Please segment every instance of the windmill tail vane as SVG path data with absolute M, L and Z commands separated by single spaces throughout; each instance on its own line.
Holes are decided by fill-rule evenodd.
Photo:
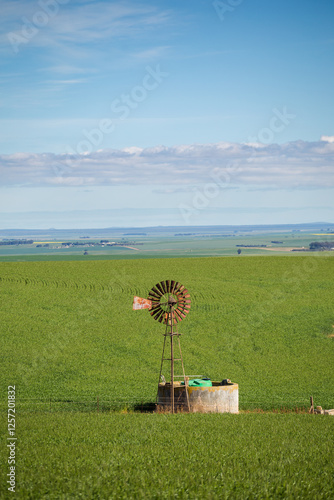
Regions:
M 135 296 L 133 302 L 133 310 L 146 309 L 151 309 L 152 307 L 152 301 L 148 299 L 146 299 L 139 297 Z

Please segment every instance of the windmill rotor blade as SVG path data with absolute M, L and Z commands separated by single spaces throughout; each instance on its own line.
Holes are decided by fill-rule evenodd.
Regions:
M 177 295 L 181 286 L 182 286 L 182 284 L 178 282 L 177 283 L 176 281 L 175 286 L 173 293 Z
M 183 311 L 187 310 L 188 311 L 190 310 L 190 306 L 187 304 L 185 305 L 179 304 L 178 307 L 179 310 Z
M 158 306 L 153 310 L 152 311 L 152 315 L 154 316 L 158 315 L 163 312 L 164 312 L 162 308 L 159 306 Z
M 166 324 L 168 316 L 168 313 L 163 312 L 163 313 L 159 319 L 157 320 L 160 322 L 164 322 Z
M 190 299 L 183 299 L 181 298 L 178 300 L 178 304 L 183 305 L 190 304 L 192 303 L 188 300 Z
M 162 295 L 164 295 L 164 291 L 161 285 L 161 283 L 157 283 L 155 286 L 155 287 L 159 292 L 160 297 Z
M 168 293 L 167 290 L 166 284 L 165 281 L 163 281 L 160 283 L 164 291 L 164 294 Z
M 181 304 L 178 308 L 179 311 L 183 313 L 184 312 L 189 312 L 190 308 L 191 307 L 181 306 Z
M 171 318 L 174 325 L 177 324 L 176 311 L 176 310 L 171 313 Z
M 164 315 L 164 311 L 160 309 L 159 310 L 153 313 L 152 315 L 156 321 L 157 320 L 160 321 L 160 318 Z
M 150 311 L 151 316 L 155 316 L 157 314 L 158 310 L 158 308 L 154 308 L 153 310 L 153 307 Z
M 178 308 L 184 309 L 189 307 L 190 309 L 190 305 L 189 304 L 179 303 L 178 306 Z
M 184 302 L 181 300 L 179 301 L 178 301 L 177 305 L 183 307 L 187 306 L 185 305 L 190 305 L 186 302 Z
M 160 308 L 160 304 L 158 303 L 159 304 L 152 305 L 151 310 L 151 311 L 155 311 Z
M 150 309 L 151 315 L 155 315 L 160 309 L 161 311 L 160 307 L 156 307 L 153 309 L 152 307 L 151 311 Z
M 148 292 L 153 294 L 158 298 L 160 298 L 162 294 L 155 284 L 154 288 L 153 286 L 151 290 L 152 291 Z
M 178 321 L 182 321 L 183 318 L 182 317 L 177 309 L 175 311 L 175 317 Z
M 166 314 L 162 311 L 161 310 L 160 314 L 159 314 L 155 317 L 155 321 L 156 320 L 161 323 L 164 319 L 164 314 Z
M 154 317 L 154 318 L 156 321 L 160 321 L 161 323 L 161 318 L 163 318 L 164 314 L 164 312 L 163 311 L 159 311 Z
M 174 294 L 175 287 L 177 282 L 176 282 L 173 280 L 171 280 L 171 293 Z
M 156 294 L 153 295 L 149 294 L 150 297 L 150 295 L 152 296 L 151 300 L 155 302 L 159 302 L 161 297 L 156 295 Z
M 191 304 L 191 300 L 189 299 L 183 299 L 182 297 L 178 297 L 178 302 L 181 304 Z
M 190 294 L 184 294 L 186 295 L 181 294 L 177 294 L 177 298 L 181 300 L 190 300 Z
M 160 296 L 163 295 L 162 290 L 160 290 L 157 286 L 156 284 L 153 288 L 152 286 L 151 292 L 153 292 L 158 298 L 162 297 Z
M 178 315 L 182 318 L 180 319 L 184 319 L 186 317 L 183 310 L 179 309 L 177 311 Z
M 189 299 L 178 297 L 178 302 L 181 303 L 189 303 L 190 305 L 191 301 L 190 299 Z
M 166 289 L 165 282 L 163 281 L 161 282 L 160 283 L 161 287 L 163 290 L 163 294 L 166 294 Z
M 159 296 L 154 293 L 151 292 L 153 291 L 149 292 L 148 297 L 150 300 L 155 301 L 159 301 L 161 296 Z

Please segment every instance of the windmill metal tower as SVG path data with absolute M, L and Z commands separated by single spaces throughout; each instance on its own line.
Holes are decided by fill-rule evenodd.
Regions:
M 133 310 L 142 309 L 149 309 L 151 316 L 156 320 L 166 325 L 161 363 L 159 377 L 159 381 L 161 380 L 162 372 L 165 361 L 170 361 L 170 396 L 172 413 L 175 412 L 175 396 L 174 392 L 175 382 L 175 378 L 183 378 L 186 396 L 188 410 L 190 411 L 189 397 L 187 388 L 188 382 L 187 378 L 185 374 L 180 341 L 180 334 L 178 331 L 178 323 L 184 319 L 189 312 L 191 304 L 190 295 L 188 291 L 181 283 L 171 280 L 167 280 L 156 284 L 149 292 L 147 299 L 134 296 Z M 181 362 L 182 371 L 182 375 L 175 375 L 174 368 L 176 360 Z M 175 358 L 175 338 L 177 340 L 178 353 L 179 357 Z M 165 353 L 169 351 L 166 345 L 169 341 L 170 347 L 170 357 Z

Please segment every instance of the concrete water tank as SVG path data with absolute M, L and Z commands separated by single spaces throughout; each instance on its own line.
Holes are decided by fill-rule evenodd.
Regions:
M 238 384 L 230 382 L 225 383 L 212 381 L 212 386 L 188 386 L 187 389 L 189 397 L 190 409 L 193 412 L 212 413 L 239 413 Z M 158 405 L 169 407 L 171 404 L 171 383 L 160 383 L 158 387 Z M 180 382 L 174 382 L 174 396 L 176 408 L 187 407 L 186 400 L 185 386 Z

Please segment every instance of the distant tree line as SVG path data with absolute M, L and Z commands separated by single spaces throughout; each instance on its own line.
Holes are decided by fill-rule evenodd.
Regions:
M 243 244 L 240 244 L 236 245 L 236 247 L 251 248 L 264 248 L 268 246 L 266 244 L 250 245 Z
M 312 250 L 316 250 L 320 251 L 325 250 L 330 250 L 334 248 L 334 241 L 330 241 L 322 242 L 316 241 L 318 242 L 311 242 L 309 246 L 309 249 Z
M 91 241 L 87 242 L 77 242 L 79 241 L 73 242 L 74 241 L 70 242 L 62 242 L 61 245 L 64 246 L 81 246 L 94 245 L 94 242 Z
M 33 244 L 33 240 L 19 239 L 17 240 L 10 240 L 0 241 L 0 245 L 2 246 L 7 245 L 14 245 L 29 244 Z

